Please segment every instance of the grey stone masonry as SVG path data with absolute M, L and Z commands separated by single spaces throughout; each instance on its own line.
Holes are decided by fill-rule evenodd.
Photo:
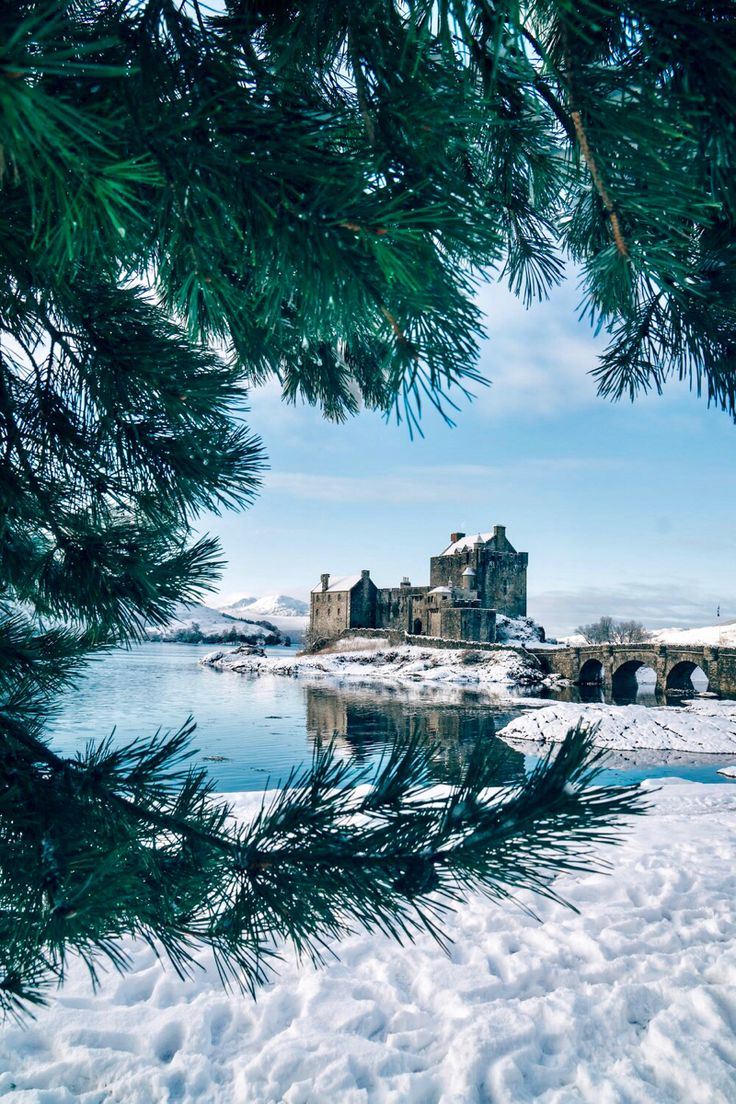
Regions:
M 626 645 L 587 645 L 553 648 L 538 648 L 533 644 L 527 645 L 527 651 L 536 656 L 545 671 L 558 674 L 576 684 L 598 685 L 609 691 L 633 686 L 637 669 L 648 666 L 656 673 L 656 691 L 676 692 L 688 689 L 690 676 L 695 668 L 699 667 L 707 677 L 709 691 L 725 697 L 736 697 L 736 649 L 713 646 L 654 644 L 641 643 Z
M 504 526 L 495 525 L 490 533 L 471 535 L 453 533 L 447 549 L 430 560 L 430 587 L 445 586 L 464 587 L 471 578 L 481 606 L 494 609 L 499 613 L 512 617 L 527 616 L 527 575 L 528 553 L 518 553 L 508 540 Z
M 381 629 L 454 641 L 494 643 L 496 636 L 496 613 L 514 617 L 526 615 L 526 576 L 528 556 L 515 550 L 508 540 L 504 526 L 497 525 L 488 533 L 467 536 L 460 532 L 452 532 L 448 546 L 441 554 L 430 558 L 430 586 L 414 586 L 406 576 L 398 587 L 376 588 L 366 570 L 359 574 L 337 578 L 325 573 L 311 594 L 309 638 L 312 642 L 331 639 L 349 628 Z

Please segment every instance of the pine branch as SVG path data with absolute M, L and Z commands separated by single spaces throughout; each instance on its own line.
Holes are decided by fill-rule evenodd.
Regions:
M 122 970 L 128 961 L 119 940 L 127 930 L 161 947 L 181 974 L 190 971 L 198 945 L 212 946 L 224 979 L 252 991 L 265 976 L 274 941 L 289 941 L 298 952 L 320 962 L 329 942 L 358 926 L 387 933 L 402 941 L 425 931 L 444 944 L 442 916 L 475 887 L 500 901 L 528 889 L 559 900 L 552 881 L 562 872 L 605 868 L 594 848 L 616 840 L 615 821 L 645 808 L 636 788 L 591 788 L 600 757 L 591 755 L 591 735 L 579 727 L 522 785 L 498 790 L 498 764 L 487 745 L 476 745 L 461 783 L 426 796 L 434 748 L 415 736 L 392 750 L 374 778 L 356 776 L 351 763 L 337 758 L 334 746 L 317 749 L 311 769 L 297 774 L 246 824 L 235 823 L 227 806 L 213 799 L 205 773 L 188 769 L 192 724 L 170 736 L 116 748 L 108 741 L 73 760 L 65 760 L 5 715 L 1 755 L 34 764 L 35 782 L 27 780 L 22 804 L 18 792 L 0 795 L 1 855 L 0 952 L 9 989 L 3 1007 L 17 1013 L 22 1006 L 24 969 L 33 1001 L 42 1001 L 42 976 L 62 982 L 69 954 L 81 954 L 93 971 L 100 955 Z M 27 928 L 19 945 L 1 920 L 4 915 Z M 45 886 L 40 898 L 32 886 Z

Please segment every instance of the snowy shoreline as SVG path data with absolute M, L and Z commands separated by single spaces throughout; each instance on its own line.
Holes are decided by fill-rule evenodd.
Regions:
M 732 863 L 736 838 L 736 795 L 728 788 L 673 781 L 650 793 L 651 814 L 631 821 L 619 847 L 604 850 L 614 872 L 561 877 L 555 886 L 581 913 L 525 895 L 543 921 L 474 896 L 446 921 L 454 943 L 447 957 L 426 936 L 404 949 L 384 937 L 356 934 L 336 947 L 340 959 L 319 970 L 297 965 L 288 951 L 278 979 L 260 990 L 257 1001 L 221 990 L 209 957 L 201 957 L 206 970 L 183 983 L 144 946 L 132 946 L 133 972 L 122 977 L 108 973 L 95 996 L 83 968 L 73 963 L 66 987 L 26 1030 L 9 1023 L 0 1028 L 0 1097 L 12 1104 L 99 1104 L 116 1101 L 134 1104 L 176 1100 L 180 1104 L 458 1104 L 485 1100 L 500 1104 L 549 1104 L 633 1100 L 646 1104 L 706 1104 L 734 1099 L 736 995 L 736 872 Z M 237 814 L 251 816 L 259 800 L 256 794 L 234 796 Z
M 479 688 L 510 689 L 521 687 L 540 687 L 547 682 L 535 657 L 516 650 L 485 651 L 468 649 L 443 649 L 410 645 L 389 646 L 383 641 L 367 638 L 353 638 L 336 644 L 333 650 L 310 655 L 265 657 L 249 653 L 247 648 L 212 652 L 202 658 L 199 664 L 224 671 L 248 674 L 319 678 L 362 682 L 389 683 L 465 685 Z

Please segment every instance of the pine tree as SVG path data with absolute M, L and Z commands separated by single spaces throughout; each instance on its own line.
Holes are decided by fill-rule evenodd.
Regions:
M 224 976 L 256 984 L 267 964 L 271 937 L 286 937 L 311 954 L 354 922 L 404 935 L 423 925 L 439 935 L 442 903 L 478 884 L 498 898 L 523 885 L 553 894 L 553 875 L 582 863 L 592 840 L 611 837 L 615 818 L 637 807 L 632 793 L 590 788 L 589 738 L 579 731 L 520 788 L 488 797 L 494 759 L 479 748 L 464 778 L 444 799 L 421 800 L 429 749 L 410 739 L 392 755 L 368 796 L 357 797 L 329 748 L 247 829 L 233 824 L 204 775 L 186 766 L 189 729 L 118 748 L 107 741 L 68 761 L 51 750 L 44 729 L 60 692 L 94 650 L 139 639 L 144 624 L 166 622 L 176 601 L 199 597 L 221 565 L 216 540 L 192 537 L 198 512 L 248 505 L 264 465 L 262 447 L 244 424 L 243 389 L 276 376 L 286 401 L 307 400 L 338 420 L 367 407 L 393 413 L 416 429 L 426 403 L 448 416 L 480 378 L 475 362 L 483 324 L 472 296 L 481 278 L 503 278 L 529 304 L 562 279 L 569 258 L 582 272 L 584 311 L 610 338 L 597 370 L 603 395 L 632 395 L 678 376 L 734 417 L 735 27 L 732 6 L 691 0 L 491 2 L 484 0 L 362 0 L 358 3 L 136 0 L 30 0 L 0 7 L 0 379 L 1 513 L 0 736 L 0 1004 L 11 1012 L 41 998 L 45 981 L 62 978 L 69 951 L 125 965 L 119 937 L 128 932 L 158 943 L 183 971 L 199 942 L 214 946 Z

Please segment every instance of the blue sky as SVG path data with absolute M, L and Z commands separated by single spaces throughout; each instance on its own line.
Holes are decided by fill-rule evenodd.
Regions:
M 527 310 L 502 287 L 487 287 L 480 292 L 489 333 L 480 364 L 491 385 L 462 409 L 452 430 L 431 414 L 424 419 L 425 439 L 410 440 L 406 429 L 367 412 L 339 427 L 326 422 L 310 407 L 284 405 L 274 384 L 251 394 L 249 424 L 265 440 L 270 466 L 261 496 L 247 513 L 204 519 L 205 527 L 220 536 L 229 564 L 220 588 L 221 600 L 277 592 L 303 597 L 324 570 L 340 575 L 368 568 L 378 585 L 396 584 L 405 574 L 417 585 L 428 581 L 429 556 L 443 550 L 451 530 L 474 532 L 501 523 L 517 549 L 529 552 L 529 612 L 552 633 L 564 633 L 603 614 L 639 618 L 649 626 L 713 624 L 719 603 L 722 621 L 736 619 L 734 552 L 736 545 L 736 429 L 729 418 L 675 383 L 664 394 L 613 404 L 597 397 L 590 372 L 602 343 L 577 316 L 578 290 L 570 281 L 545 302 Z

